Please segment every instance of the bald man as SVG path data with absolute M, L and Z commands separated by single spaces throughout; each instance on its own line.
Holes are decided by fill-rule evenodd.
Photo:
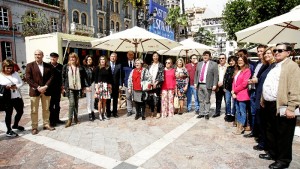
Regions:
M 35 61 L 32 62 L 27 64 L 26 69 L 26 80 L 30 87 L 29 92 L 30 99 L 31 103 L 31 110 L 32 130 L 32 134 L 34 135 L 38 133 L 38 117 L 39 101 L 41 100 L 42 105 L 43 127 L 44 130 L 49 130 L 51 131 L 56 129 L 52 127 L 51 127 L 49 123 L 49 119 L 50 113 L 49 108 L 51 95 L 51 91 L 47 89 L 51 85 L 53 77 L 53 70 L 51 65 L 47 63 L 43 62 L 44 53 L 40 50 L 35 50 L 34 55 Z

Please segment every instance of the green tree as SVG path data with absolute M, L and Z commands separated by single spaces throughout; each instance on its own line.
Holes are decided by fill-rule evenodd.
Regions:
M 147 1 L 145 0 L 124 0 L 123 3 L 123 8 L 127 6 L 129 4 L 130 4 L 135 8 L 138 6 L 145 6 Z
M 169 9 L 167 17 L 165 19 L 166 22 L 174 31 L 175 38 L 178 42 L 179 40 L 179 27 L 182 26 L 187 26 L 188 24 L 188 20 L 186 15 L 181 15 L 180 12 L 180 8 L 178 7 L 174 7 L 176 8 L 171 8 Z
M 247 0 L 233 0 L 235 1 L 230 1 L 227 3 L 225 8 L 223 12 L 222 26 L 223 28 L 227 34 L 229 40 L 236 40 L 235 32 L 236 32 L 243 29 L 248 27 L 251 26 L 252 20 L 251 22 L 250 7 L 250 2 Z
M 194 36 L 195 41 L 200 43 L 203 44 L 210 46 L 214 45 L 216 42 L 215 36 L 210 31 L 205 29 L 202 26 Z
M 42 12 L 42 10 L 37 11 L 39 12 L 32 11 L 28 12 L 22 16 L 21 17 L 23 23 L 22 24 L 22 36 L 31 36 L 35 35 L 46 34 L 51 32 L 50 28 L 51 24 L 51 21 L 46 16 L 44 12 Z
M 246 0 L 232 0 L 227 3 L 225 8 L 223 12 L 223 28 L 227 33 L 229 40 L 236 40 L 235 33 L 241 30 L 251 26 L 262 22 L 290 11 L 291 9 L 300 4 L 300 0 L 250 0 L 252 1 Z

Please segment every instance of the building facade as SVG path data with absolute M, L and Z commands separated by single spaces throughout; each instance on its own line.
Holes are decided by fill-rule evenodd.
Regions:
M 71 0 L 65 1 L 66 19 L 66 28 L 68 33 L 79 35 L 95 37 L 99 38 L 110 34 L 116 32 L 129 28 L 133 27 L 134 23 L 134 19 L 133 15 L 135 14 L 133 9 L 130 5 L 126 5 L 123 9 L 123 0 Z
M 25 47 L 25 43 L 24 39 L 21 35 L 22 29 L 22 16 L 26 15 L 31 17 L 35 17 L 38 10 L 42 10 L 51 22 L 51 26 L 50 31 L 52 32 L 56 32 L 58 28 L 59 11 L 59 7 L 53 4 L 48 4 L 41 1 L 37 1 L 31 0 L 32 1 L 24 0 L 0 0 L 0 41 L 1 45 L 0 56 L 0 62 L 6 59 L 13 59 L 20 65 L 24 65 L 26 62 Z M 53 3 L 55 1 L 50 1 Z

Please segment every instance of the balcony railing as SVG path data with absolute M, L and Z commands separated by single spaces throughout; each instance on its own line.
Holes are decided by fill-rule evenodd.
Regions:
M 127 22 L 131 22 L 132 16 L 129 14 L 125 14 L 124 18 L 124 22 L 129 21 Z
M 97 7 L 96 11 L 97 9 L 97 14 L 103 13 L 101 14 L 106 14 L 106 6 L 105 5 L 101 5 L 97 4 L 96 8 Z
M 93 26 L 89 26 L 80 24 L 74 22 L 72 23 L 71 24 L 71 33 L 74 34 L 86 34 L 90 36 L 94 34 L 95 32 L 94 28 Z

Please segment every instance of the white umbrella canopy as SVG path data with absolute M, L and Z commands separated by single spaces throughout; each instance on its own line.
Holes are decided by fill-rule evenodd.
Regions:
M 296 43 L 300 43 L 300 5 L 299 5 L 293 9 L 289 12 L 266 21 L 243 30 L 236 32 L 237 40 L 239 42 L 248 42 L 257 43 L 270 44 L 274 44 L 282 42 Z
M 167 50 L 175 47 L 180 45 L 180 44 L 176 42 L 158 35 L 150 32 L 142 28 L 138 27 L 135 26 L 135 27 L 113 34 L 103 38 L 92 41 L 91 42 L 93 48 L 98 48 L 113 51 L 119 51 L 126 52 L 128 51 L 143 52 L 162 50 Z
M 173 48 L 169 50 L 161 50 L 157 52 L 162 55 L 177 56 L 186 56 L 186 57 L 194 54 L 198 55 L 202 55 L 203 52 L 207 50 L 211 51 L 215 51 L 214 48 L 211 47 L 194 41 L 191 39 L 187 39 L 182 41 L 179 43 L 183 46 L 180 46 Z

